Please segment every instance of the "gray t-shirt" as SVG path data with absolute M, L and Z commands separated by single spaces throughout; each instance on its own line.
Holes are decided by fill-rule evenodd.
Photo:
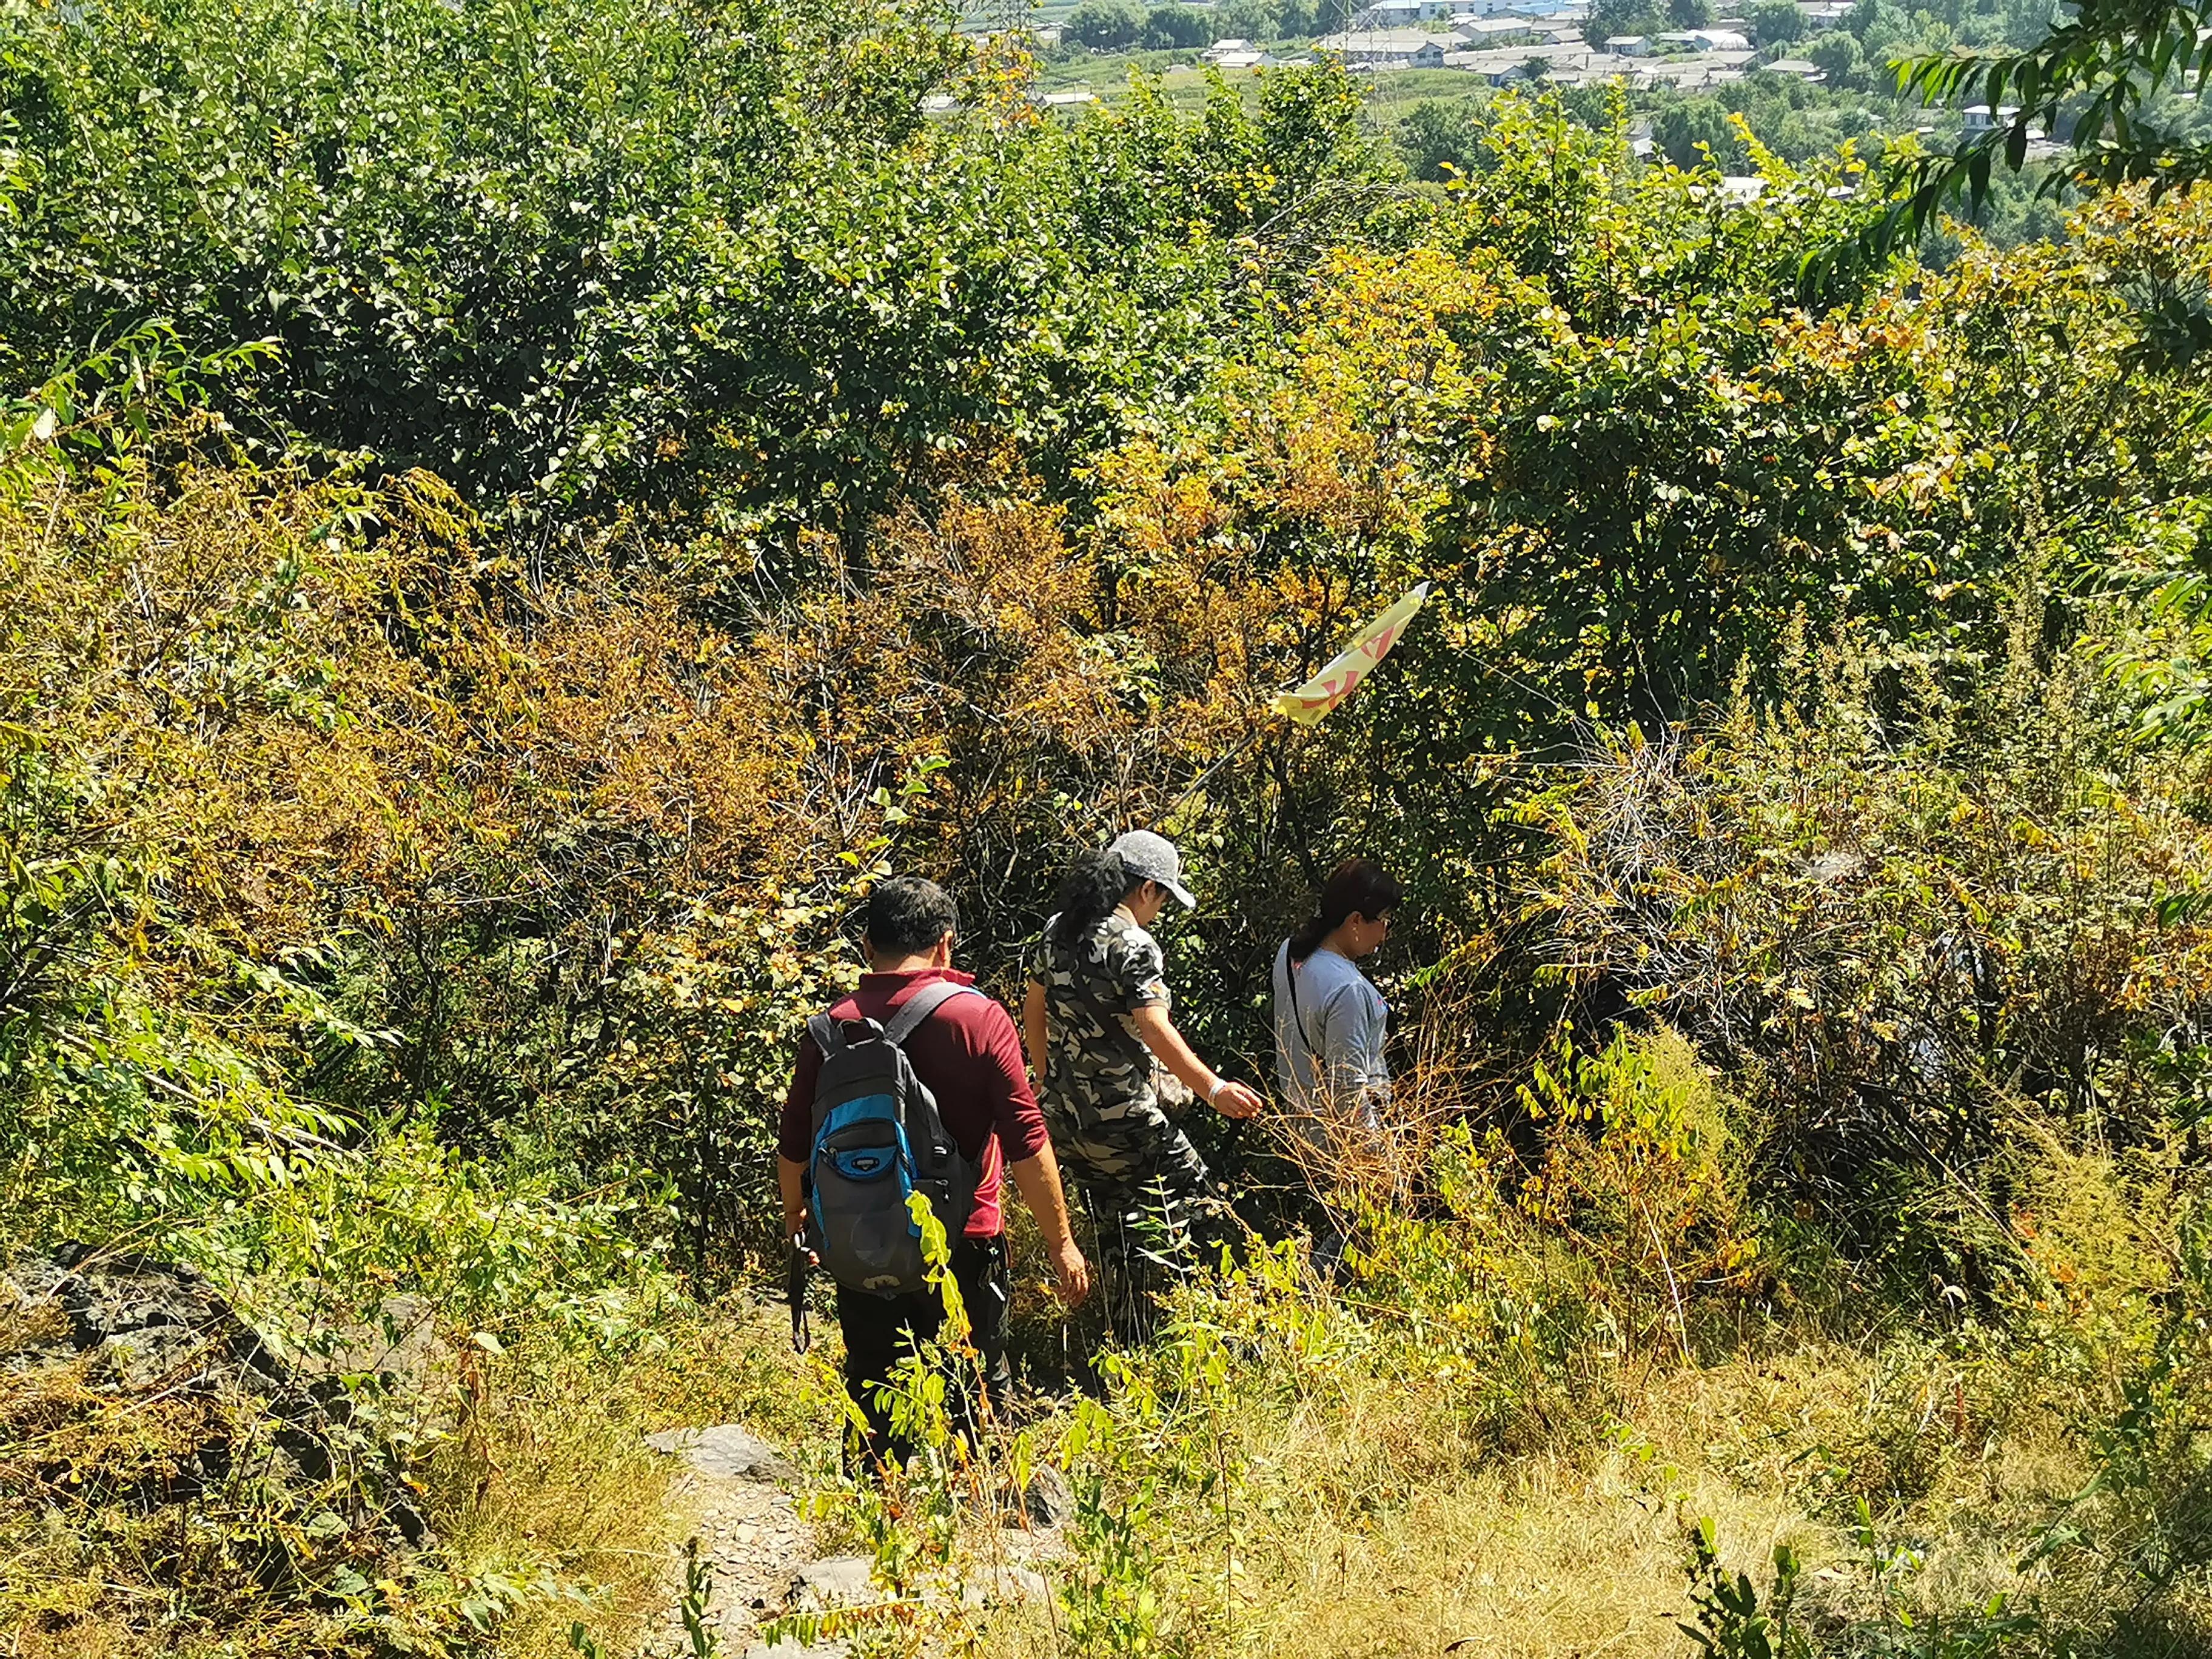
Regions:
M 1384 1054 L 1388 1009 L 1383 999 L 1351 960 L 1332 951 L 1319 950 L 1293 968 L 1287 940 L 1278 952 L 1273 972 L 1277 1073 L 1281 1090 L 1293 1113 L 1380 1130 L 1392 1086 Z

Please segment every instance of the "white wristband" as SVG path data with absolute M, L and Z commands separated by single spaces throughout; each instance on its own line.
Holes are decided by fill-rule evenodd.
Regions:
M 1215 1081 L 1210 1088 L 1207 1098 L 1209 1106 L 1217 1104 L 1220 1093 L 1228 1085 L 1230 1080 L 1224 1077 L 1217 1075 Z

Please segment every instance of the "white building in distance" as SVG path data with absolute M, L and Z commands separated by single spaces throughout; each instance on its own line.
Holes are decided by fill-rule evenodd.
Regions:
M 1528 48 L 1446 52 L 1443 66 L 1481 76 L 1492 84 L 1501 86 L 1522 78 L 1528 64 L 1540 61 L 1546 64 L 1546 77 L 1560 84 L 1577 84 L 1595 65 L 1600 55 L 1583 45 L 1547 45 Z
M 1354 31 L 1403 30 L 1419 23 L 1442 22 L 1468 9 L 1465 0 L 1372 0 L 1352 20 Z
M 1519 40 L 1534 41 L 1542 38 L 1546 32 L 1544 26 L 1525 18 L 1510 15 L 1498 15 L 1482 17 L 1455 19 L 1451 33 L 1471 48 L 1497 45 Z
M 1461 42 L 1454 36 L 1432 36 L 1419 31 L 1364 29 L 1325 37 L 1316 43 L 1319 50 L 1340 56 L 1349 70 L 1369 70 L 1443 67 L 1445 52 L 1460 48 Z

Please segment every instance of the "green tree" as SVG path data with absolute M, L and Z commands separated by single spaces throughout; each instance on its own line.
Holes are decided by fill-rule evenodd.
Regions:
M 1847 30 L 1833 29 L 1814 38 L 1805 56 L 1822 71 L 1828 87 L 1844 89 L 1856 84 L 1864 64 L 1858 40 Z
M 1889 63 L 1901 47 L 1923 40 L 1911 19 L 1887 0 L 1864 1 L 1853 9 L 1851 31 L 1860 43 L 1871 81 L 1886 88 L 1893 82 Z
M 1064 27 L 1064 38 L 1095 50 L 1117 50 L 1134 44 L 1143 33 L 1146 21 L 1145 14 L 1130 0 L 1086 0 L 1070 15 Z
M 1668 20 L 1675 30 L 1692 30 L 1707 27 L 1713 23 L 1716 14 L 1711 0 L 1667 0 L 1667 10 Z
M 1212 38 L 1216 13 L 1201 8 L 1171 1 L 1153 8 L 1146 17 L 1141 38 L 1145 46 L 1154 49 L 1200 47 L 1207 45 Z
M 1419 103 L 1400 122 L 1396 138 L 1409 170 L 1416 179 L 1435 182 L 1449 177 L 1447 167 L 1462 173 L 1469 169 L 1480 147 L 1480 131 L 1474 106 L 1463 100 L 1425 100 Z
M 1650 35 L 1662 31 L 1665 24 L 1654 0 L 1595 0 L 1583 28 L 1584 40 L 1592 46 L 1601 46 L 1607 40 L 1619 36 Z
M 1717 167 L 1724 173 L 1735 171 L 1742 159 L 1741 143 L 1729 120 L 1729 112 L 1712 97 L 1683 99 L 1659 110 L 1653 117 L 1652 135 L 1656 147 L 1674 165 L 1686 171 Z M 1710 148 L 1710 158 L 1699 150 L 1700 144 Z
M 791 226 L 815 217 L 833 177 L 872 173 L 923 131 L 920 106 L 969 56 L 943 16 L 853 0 L 717 0 L 705 7 L 549 0 L 526 11 L 396 0 L 386 9 L 290 7 L 256 0 L 150 0 L 131 29 L 88 29 L 44 9 L 10 21 L 0 106 L 38 112 L 22 143 L 44 185 L 0 230 L 0 376 L 36 380 L 100 340 L 162 319 L 198 352 L 266 337 L 282 348 L 252 387 L 254 426 L 288 428 L 338 451 L 374 450 L 388 466 L 434 468 L 492 514 L 544 519 L 637 483 L 665 436 L 723 398 L 759 408 L 798 368 L 745 314 L 782 280 L 738 252 L 731 226 Z
M 1752 9 L 1749 18 L 1756 40 L 1762 46 L 1787 45 L 1802 38 L 1804 33 L 1804 18 L 1793 0 L 1761 0 Z
M 1270 41 L 1291 32 L 1283 28 L 1281 10 L 1267 0 L 1233 0 L 1218 11 L 1219 39 L 1243 39 L 1258 42 Z

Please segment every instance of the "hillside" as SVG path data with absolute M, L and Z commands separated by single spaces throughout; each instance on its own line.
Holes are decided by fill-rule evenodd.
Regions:
M 2212 1263 L 2203 1130 L 2212 1076 L 2206 553 L 2212 213 L 2175 179 L 2079 179 L 2057 237 L 1875 234 L 1912 179 L 1849 147 L 1786 158 L 1741 132 L 1757 199 L 1633 145 L 1628 101 L 1503 93 L 1454 115 L 1455 179 L 1416 179 L 1393 123 L 1328 63 L 1177 104 L 1142 76 L 1112 106 L 1045 117 L 1026 53 L 875 0 L 149 3 L 129 14 L 12 6 L 0 82 L 0 1642 L 16 1656 L 749 1653 L 1272 1656 L 2171 1656 L 2212 1652 Z M 840 1469 L 837 1319 L 817 1276 L 812 1352 L 787 1340 L 774 1134 L 805 1018 L 859 979 L 858 906 L 884 873 L 927 874 L 958 902 L 957 963 L 1013 1006 L 1065 864 L 1132 825 L 1174 837 L 1200 903 L 1161 927 L 1177 1024 L 1214 1067 L 1274 1094 L 1269 965 L 1341 858 L 1380 858 L 1407 890 L 1372 972 L 1391 1006 L 1391 1132 L 1379 1151 L 1300 1168 L 1269 1114 L 1185 1121 L 1235 1200 L 1223 1251 L 1134 1345 L 1056 1303 L 1031 1218 L 1012 1214 L 1014 1399 L 971 1454 L 927 1386 L 907 1406 L 923 1455 L 884 1486 Z M 1431 596 L 1382 668 L 1316 726 L 1270 706 L 1419 581 Z

